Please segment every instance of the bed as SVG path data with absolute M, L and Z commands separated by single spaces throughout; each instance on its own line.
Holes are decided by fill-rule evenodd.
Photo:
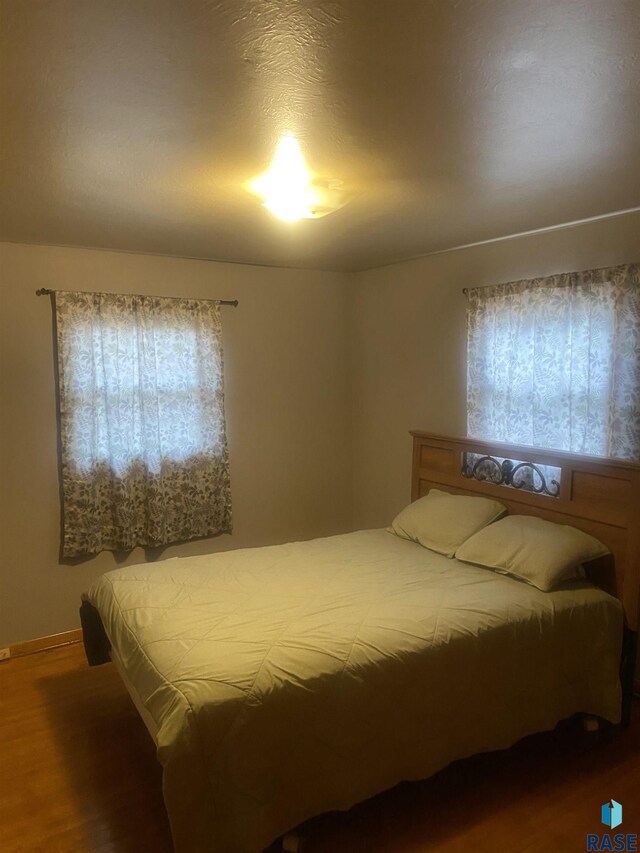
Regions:
M 538 516 L 576 526 L 598 537 L 614 555 L 590 567 L 591 576 L 546 593 L 513 578 L 442 556 L 381 529 L 295 543 L 145 564 L 107 573 L 90 589 L 84 606 L 91 662 L 104 660 L 109 652 L 158 748 L 165 799 L 177 853 L 256 853 L 306 819 L 325 810 L 344 809 L 403 780 L 425 778 L 457 758 L 508 746 L 529 733 L 551 729 L 561 720 L 581 712 L 617 723 L 628 714 L 638 613 L 640 465 L 438 436 L 413 434 L 413 500 L 435 488 L 461 494 L 496 496 L 513 513 Z M 505 461 L 557 468 L 558 487 L 540 493 L 522 490 Z M 547 468 L 538 467 L 534 488 L 549 476 Z

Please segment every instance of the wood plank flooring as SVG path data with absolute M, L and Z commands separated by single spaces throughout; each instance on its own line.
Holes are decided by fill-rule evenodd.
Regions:
M 161 776 L 152 743 L 112 665 L 88 669 L 79 644 L 0 663 L 0 851 L 10 853 L 171 853 L 170 832 L 161 796 Z M 633 725 L 627 730 L 611 729 L 595 737 L 586 736 L 573 724 L 525 740 L 511 749 L 457 763 L 425 782 L 402 785 L 342 814 L 330 814 L 310 821 L 302 829 L 305 853 L 495 853 L 575 853 L 586 850 L 586 833 L 605 831 L 599 822 L 600 805 L 612 797 L 624 805 L 624 821 L 617 831 L 640 832 L 640 712 L 636 706 Z

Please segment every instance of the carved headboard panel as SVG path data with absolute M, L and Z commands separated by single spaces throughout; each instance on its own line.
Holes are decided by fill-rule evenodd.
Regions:
M 588 570 L 589 578 L 622 600 L 628 625 L 633 631 L 638 631 L 640 600 L 640 463 L 472 439 L 448 437 L 413 430 L 412 500 L 419 498 L 433 487 L 460 494 L 491 496 L 504 504 L 511 514 L 533 515 L 558 523 L 571 525 L 591 534 L 608 546 L 613 556 L 590 564 Z

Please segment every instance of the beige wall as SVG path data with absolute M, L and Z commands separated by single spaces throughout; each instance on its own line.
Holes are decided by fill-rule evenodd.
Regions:
M 2 414 L 0 448 L 0 646 L 76 627 L 79 595 L 95 577 L 117 564 L 109 552 L 74 567 L 58 563 L 59 507 L 50 300 L 33 296 L 37 287 L 91 289 L 240 299 L 240 307 L 224 309 L 225 367 L 235 535 L 165 549 L 164 557 L 299 539 L 386 524 L 409 499 L 410 459 L 409 428 L 465 433 L 465 300 L 460 289 L 533 276 L 640 260 L 640 213 L 581 226 L 464 249 L 354 274 L 287 270 L 101 251 L 11 244 L 0 245 L 0 354 Z M 146 554 L 138 548 L 128 559 L 129 563 L 144 561 Z
M 466 431 L 466 305 L 462 287 L 479 286 L 548 274 L 640 261 L 640 213 L 636 213 L 579 226 L 440 254 L 355 274 L 350 290 L 350 369 L 352 380 L 350 399 L 353 449 L 353 472 L 354 526 L 359 528 L 385 525 L 410 498 L 411 441 L 407 430 L 418 429 L 464 435 Z
M 349 527 L 349 467 L 346 350 L 347 345 L 345 276 L 337 273 L 289 270 L 80 249 L 4 244 L 0 248 L 1 487 L 0 530 L 0 646 L 77 627 L 79 595 L 101 573 L 117 565 L 114 556 L 107 552 L 79 565 L 61 565 L 58 560 L 59 536 L 59 506 L 50 300 L 33 294 L 37 287 L 130 292 L 240 299 L 240 307 L 223 309 L 227 413 L 235 534 L 166 549 L 163 556 L 186 555 L 233 547 L 273 543 L 339 532 Z M 125 562 L 142 562 L 146 555 L 139 548 Z

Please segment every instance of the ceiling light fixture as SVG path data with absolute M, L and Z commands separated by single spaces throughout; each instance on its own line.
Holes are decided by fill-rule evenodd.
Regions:
M 279 142 L 269 170 L 249 183 L 249 190 L 261 198 L 263 206 L 280 219 L 288 222 L 304 219 L 318 218 L 336 210 L 344 204 L 344 199 L 340 189 L 342 181 L 316 179 L 306 165 L 298 142 L 293 135 L 286 135 Z

